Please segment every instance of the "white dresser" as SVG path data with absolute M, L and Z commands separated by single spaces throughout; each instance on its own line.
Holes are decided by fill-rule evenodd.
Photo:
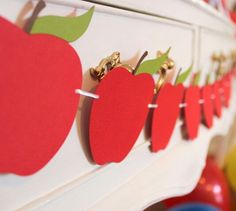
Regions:
M 81 97 L 76 118 L 67 139 L 59 151 L 45 167 L 31 176 L 22 177 L 10 174 L 0 175 L 0 211 L 14 210 L 61 211 L 69 210 L 80 211 L 86 210 L 105 211 L 117 211 L 140 210 L 154 203 L 169 197 L 186 194 L 192 190 L 196 184 L 204 167 L 209 144 L 211 139 L 216 136 L 224 136 L 228 131 L 232 123 L 236 109 L 236 96 L 234 92 L 229 109 L 224 109 L 221 119 L 214 117 L 214 126 L 210 130 L 201 124 L 198 138 L 191 142 L 181 138 L 180 129 L 182 121 L 178 120 L 168 147 L 163 151 L 156 153 L 150 153 L 150 139 L 146 138 L 142 131 L 132 151 L 123 162 L 118 164 L 114 163 L 100 166 L 94 164 L 89 153 L 88 138 L 86 134 L 89 119 L 88 108 L 89 100 L 82 96 Z M 47 6 L 40 15 L 50 14 L 63 16 L 69 14 L 75 8 L 78 15 L 83 13 L 95 4 L 95 12 L 90 25 L 87 31 L 82 38 L 71 44 L 80 56 L 83 68 L 83 82 L 82 89 L 89 91 L 97 84 L 90 76 L 88 69 L 97 65 L 101 59 L 115 51 L 120 51 L 122 60 L 134 65 L 145 50 L 149 51 L 148 59 L 155 57 L 157 50 L 165 51 L 171 46 L 170 57 L 174 59 L 177 68 L 181 67 L 185 69 L 193 62 L 195 71 L 200 67 L 202 71 L 201 85 L 205 83 L 205 77 L 211 67 L 211 56 L 213 52 L 222 52 L 227 53 L 236 48 L 235 35 L 235 26 L 223 15 L 200 0 L 141 0 L 137 1 L 125 0 L 104 0 L 90 1 L 68 0 L 47 0 Z M 22 0 L 0 0 L 0 15 L 14 22 L 18 13 L 26 1 Z M 188 80 L 185 85 L 190 85 Z M 236 92 L 236 86 L 232 87 Z

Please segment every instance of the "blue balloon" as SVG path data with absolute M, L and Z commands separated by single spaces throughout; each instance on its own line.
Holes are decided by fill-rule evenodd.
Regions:
M 220 211 L 220 209 L 208 204 L 200 203 L 183 203 L 185 204 L 180 204 L 176 206 L 171 208 L 172 209 L 168 209 L 168 211 Z

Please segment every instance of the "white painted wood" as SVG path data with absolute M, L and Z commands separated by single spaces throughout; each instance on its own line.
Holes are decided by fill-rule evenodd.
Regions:
M 123 9 L 130 10 L 135 10 L 141 12 L 164 17 L 169 19 L 173 19 L 204 27 L 214 29 L 219 31 L 224 30 L 225 32 L 232 33 L 233 24 L 226 15 L 219 12 L 215 10 L 210 6 L 201 0 L 164 0 L 166 1 L 160 0 L 145 0 L 145 4 L 143 1 L 118 0 L 117 0 L 87 0 L 91 2 L 96 2 L 108 5 L 117 6 Z M 70 3 L 73 4 L 77 1 L 75 0 L 69 0 Z M 64 2 L 64 0 L 59 0 L 60 2 Z
M 201 174 L 201 171 L 205 165 L 205 161 L 210 141 L 217 135 L 226 135 L 234 119 L 232 115 L 236 110 L 235 106 L 236 100 L 236 96 L 235 93 L 231 103 L 232 107 L 228 110 L 224 109 L 222 118 L 220 119 L 214 118 L 214 127 L 210 130 L 206 129 L 203 125 L 200 129 L 198 138 L 193 142 L 185 142 L 181 141 L 166 152 L 163 156 L 159 157 L 149 166 L 116 191 L 112 193 L 106 198 L 93 206 L 90 210 L 112 210 L 116 211 L 123 210 L 140 210 L 145 208 L 156 202 L 158 202 L 166 198 L 187 194 L 194 188 Z M 236 89 L 236 83 L 234 83 L 234 92 Z
M 203 168 L 210 139 L 219 134 L 226 134 L 232 120 L 235 109 L 232 105 L 236 102 L 235 95 L 229 110 L 224 110 L 222 119 L 215 119 L 214 129 L 208 130 L 202 125 L 198 138 L 193 142 L 183 141 L 180 134 L 181 120 L 177 122 L 173 136 L 167 149 L 159 153 L 151 153 L 149 149 L 149 140 L 142 131 L 132 151 L 126 159 L 120 164 L 110 164 L 100 167 L 91 162 L 91 157 L 88 151 L 88 137 L 84 134 L 88 121 L 88 103 L 85 97 L 81 97 L 77 116 L 65 143 L 59 151 L 47 166 L 32 176 L 24 177 L 13 175 L 0 175 L 0 210 L 89 210 L 139 210 L 153 203 L 175 195 L 180 195 L 191 191 L 197 182 Z M 71 44 L 80 56 L 83 67 L 83 90 L 90 91 L 96 84 L 90 77 L 88 71 L 89 67 L 97 65 L 101 59 L 115 51 L 121 51 L 121 60 L 135 65 L 141 53 L 148 49 L 150 58 L 155 56 L 157 49 L 165 50 L 171 45 L 171 56 L 176 62 L 177 67 L 187 68 L 193 60 L 196 68 L 202 67 L 204 76 L 209 68 L 209 57 L 213 51 L 223 50 L 227 52 L 236 46 L 233 37 L 234 30 L 231 23 L 224 17 L 196 1 L 187 2 L 183 0 L 173 1 L 168 0 L 155 2 L 151 0 L 142 1 L 116 0 L 108 1 L 112 6 L 99 5 L 105 2 L 99 0 L 95 12 L 94 17 L 88 30 L 82 38 Z M 96 3 L 74 0 L 48 0 L 48 6 L 41 14 L 52 14 L 65 15 L 69 13 L 76 7 L 79 15 Z M 25 0 L 1 0 L 0 5 L 0 15 L 14 21 Z
M 214 118 L 215 124 L 213 129 L 208 130 L 203 126 L 201 126 L 199 137 L 193 142 L 187 142 L 179 139 L 178 143 L 169 148 L 169 150 L 155 155 L 151 153 L 147 149 L 147 145 L 141 146 L 130 156 L 123 162 L 117 166 L 122 172 L 116 172 L 117 168 L 111 169 L 106 174 L 98 175 L 90 182 L 80 185 L 73 185 L 74 188 L 63 192 L 61 196 L 42 205 L 43 200 L 36 202 L 40 205 L 37 210 L 47 211 L 54 210 L 62 211 L 67 209 L 68 203 L 79 210 L 110 210 L 140 210 L 154 203 L 171 196 L 176 196 L 188 193 L 192 190 L 197 182 L 205 163 L 209 143 L 212 138 L 218 134 L 225 135 L 233 119 L 231 114 L 235 112 L 236 108 L 232 106 L 229 110 L 224 110 L 224 116 L 220 119 Z M 142 165 L 142 162 L 147 162 L 145 168 L 133 177 L 129 178 L 127 182 L 122 185 L 116 191 L 108 191 L 108 196 L 102 200 L 100 193 L 108 189 L 112 189 L 114 181 L 119 180 L 130 171 L 130 167 L 136 165 Z M 105 185 L 101 182 L 104 176 L 113 179 L 107 181 Z M 91 193 L 88 199 L 84 192 L 85 190 Z M 235 94 L 231 104 L 236 103 Z M 27 209 L 36 208 L 33 206 L 28 206 Z

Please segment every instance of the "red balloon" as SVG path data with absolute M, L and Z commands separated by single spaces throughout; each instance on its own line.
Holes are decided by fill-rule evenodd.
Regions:
M 167 207 L 168 208 L 169 208 L 176 205 L 181 203 L 192 202 L 196 202 L 207 203 L 212 205 L 225 211 L 230 211 L 230 196 L 229 189 L 227 184 L 226 179 L 223 173 L 219 168 L 212 158 L 208 158 L 206 164 L 206 166 L 198 183 L 196 187 L 191 193 L 187 195 L 182 197 L 178 197 L 169 199 L 164 202 Z

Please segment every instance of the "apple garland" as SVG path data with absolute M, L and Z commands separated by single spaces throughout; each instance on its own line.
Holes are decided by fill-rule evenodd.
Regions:
M 97 87 L 95 93 L 89 93 L 80 89 L 82 78 L 82 69 L 79 56 L 68 43 L 76 40 L 83 35 L 87 29 L 92 17 L 94 8 L 80 16 L 70 15 L 66 17 L 52 16 L 37 17 L 40 11 L 46 6 L 44 2 L 40 0 L 29 19 L 23 19 L 27 12 L 33 8 L 33 4 L 25 5 L 17 19 L 17 23 L 21 28 L 0 17 L 0 40 L 1 44 L 0 55 L 1 60 L 0 65 L 1 73 L 0 82 L 1 86 L 0 123 L 0 132 L 2 136 L 0 143 L 0 174 L 11 173 L 22 175 L 29 175 L 38 171 L 50 161 L 63 144 L 72 126 L 77 110 L 79 98 L 75 93 L 93 98 L 89 127 L 89 141 L 94 162 L 100 165 L 112 162 L 121 162 L 131 150 L 145 124 L 147 116 L 151 114 L 151 149 L 153 153 L 166 148 L 172 135 L 177 120 L 183 112 L 183 119 L 186 130 L 186 138 L 192 140 L 197 137 L 199 125 L 202 121 L 210 129 L 213 125 L 213 116 L 222 117 L 222 107 L 229 107 L 231 92 L 231 80 L 236 71 L 232 70 L 219 78 L 213 83 L 200 87 L 195 83 L 188 87 L 183 87 L 183 82 L 190 74 L 192 65 L 186 71 L 179 75 L 174 85 L 165 82 L 166 71 L 174 66 L 168 57 L 170 49 L 157 58 L 142 62 L 147 52 L 141 57 L 135 68 L 122 64 L 119 59 L 119 53 L 114 53 L 115 63 L 108 59 L 109 68 L 101 74 L 94 69 L 92 74 L 99 78 L 100 82 Z M 152 75 L 158 71 L 164 76 L 159 78 L 156 88 Z M 171 65 L 166 66 L 168 60 Z
M 119 67 L 108 71 L 106 75 L 102 74 L 102 78 L 95 92 L 99 99 L 93 101 L 90 118 L 90 132 L 89 130 L 91 151 L 95 162 L 100 165 L 112 162 L 120 162 L 126 157 L 133 147 L 140 132 L 144 126 L 145 119 L 148 115 L 147 106 L 155 111 L 149 111 L 152 117 L 151 144 L 151 148 L 152 152 L 157 152 L 166 148 L 172 135 L 176 121 L 183 112 L 184 129 L 184 137 L 189 140 L 193 140 L 197 137 L 199 128 L 201 121 L 207 128 L 211 128 L 213 124 L 213 115 L 220 117 L 221 113 L 221 107 L 224 106 L 228 107 L 231 94 L 231 85 L 232 71 L 226 74 L 212 84 L 208 83 L 202 87 L 198 86 L 200 75 L 199 71 L 195 76 L 192 84 L 188 87 L 184 87 L 182 83 L 188 76 L 191 72 L 192 66 L 182 74 L 178 76 L 175 85 L 169 83 L 162 83 L 157 94 L 150 95 L 152 87 L 150 79 L 147 79 L 147 74 L 151 75 L 155 73 L 159 67 L 160 71 L 162 66 L 166 61 L 168 57 L 169 50 L 161 57 L 156 59 L 143 62 L 136 72 L 141 74 L 131 78 L 130 70 L 122 68 L 122 72 Z M 136 85 L 137 87 L 133 88 L 137 77 L 143 76 L 143 81 Z M 129 84 L 122 85 L 129 80 Z M 135 100 L 140 97 L 139 101 Z M 141 119 L 139 115 L 143 115 Z

